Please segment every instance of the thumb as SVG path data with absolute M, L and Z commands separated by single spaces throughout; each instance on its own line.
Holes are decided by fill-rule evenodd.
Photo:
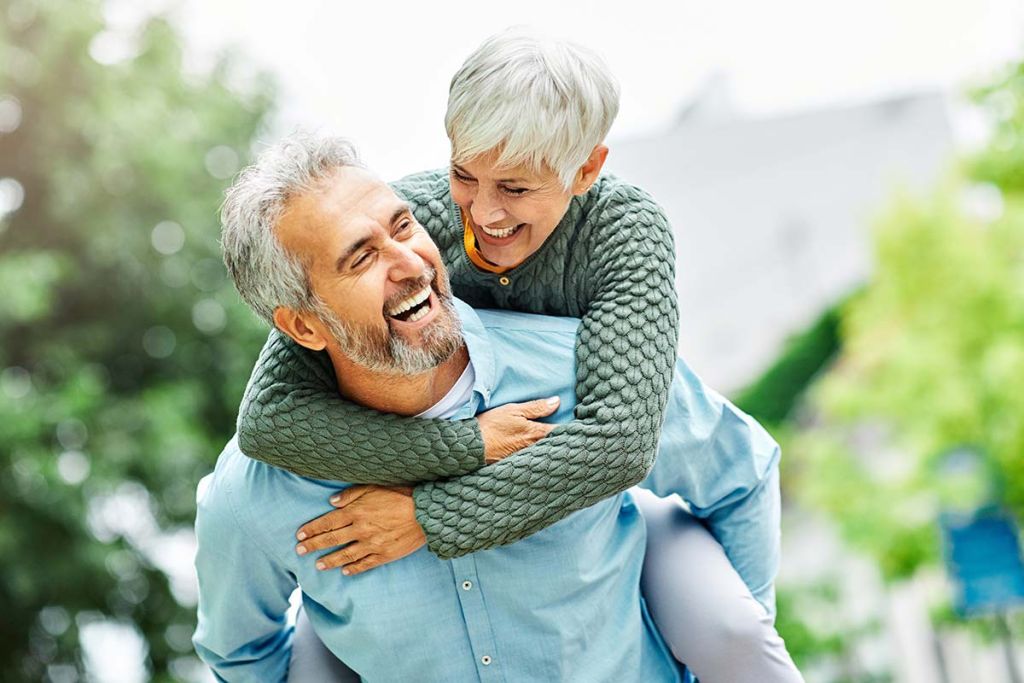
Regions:
M 560 398 L 555 396 L 544 399 L 539 399 L 522 404 L 520 411 L 522 416 L 528 419 L 534 419 L 549 416 L 555 412 L 560 404 Z

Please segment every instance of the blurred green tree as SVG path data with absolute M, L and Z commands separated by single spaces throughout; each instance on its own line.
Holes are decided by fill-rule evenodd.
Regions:
M 196 481 L 209 470 L 233 424 L 242 389 L 265 332 L 236 298 L 219 260 L 217 211 L 226 182 L 244 162 L 271 109 L 274 87 L 263 75 L 241 72 L 231 58 L 221 57 L 207 69 L 186 68 L 178 36 L 166 19 L 145 16 L 130 26 L 110 24 L 97 1 L 11 0 L 0 4 L 0 292 L 0 595 L 0 680 L 72 679 L 86 669 L 80 634 L 92 624 L 111 622 L 135 629 L 143 640 L 151 680 L 182 679 L 193 660 L 189 638 L 194 625 L 194 594 L 170 582 L 163 569 L 169 562 L 190 563 L 188 544 L 175 543 L 175 531 L 192 525 Z
M 789 443 L 789 487 L 800 499 L 828 512 L 854 545 L 874 555 L 888 579 L 908 578 L 922 566 L 939 561 L 937 515 L 943 508 L 968 508 L 991 498 L 1024 516 L 1024 304 L 1024 63 L 1012 66 L 990 86 L 977 90 L 974 96 L 995 122 L 992 142 L 928 199 L 896 198 L 878 222 L 875 237 L 875 270 L 870 283 L 840 310 L 841 354 L 826 375 L 811 389 L 809 404 L 816 416 L 813 426 L 796 432 Z

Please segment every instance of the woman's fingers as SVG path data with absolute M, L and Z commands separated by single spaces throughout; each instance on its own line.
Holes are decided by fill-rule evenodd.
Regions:
M 316 568 L 319 570 L 328 570 L 344 566 L 362 559 L 371 553 L 365 544 L 358 543 L 352 543 L 340 550 L 327 554 L 316 561 Z
M 359 540 L 353 526 L 351 525 L 340 529 L 333 530 L 307 538 L 296 546 L 296 552 L 300 555 L 304 555 L 314 551 L 327 549 L 351 543 L 354 541 Z
M 351 525 L 353 520 L 348 512 L 342 509 L 337 509 L 329 512 L 307 523 L 298 529 L 296 536 L 297 540 L 302 541 L 324 533 Z

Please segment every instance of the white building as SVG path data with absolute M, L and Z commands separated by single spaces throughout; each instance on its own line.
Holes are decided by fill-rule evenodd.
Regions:
M 648 190 L 664 207 L 677 234 L 677 277 L 681 314 L 680 352 L 715 388 L 725 391 L 737 390 L 758 376 L 775 358 L 787 336 L 800 331 L 867 276 L 870 270 L 870 229 L 873 218 L 898 186 L 915 192 L 933 187 L 944 171 L 954 147 L 945 98 L 939 94 L 917 94 L 857 105 L 762 119 L 741 118 L 731 111 L 721 82 L 714 82 L 682 113 L 674 127 L 655 137 L 612 142 L 607 169 Z

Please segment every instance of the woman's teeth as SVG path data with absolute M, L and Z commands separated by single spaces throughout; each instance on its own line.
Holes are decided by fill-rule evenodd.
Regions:
M 484 226 L 480 226 L 483 231 L 489 236 L 497 238 L 502 238 L 510 236 L 520 228 L 522 224 L 517 225 L 506 228 L 489 228 Z

